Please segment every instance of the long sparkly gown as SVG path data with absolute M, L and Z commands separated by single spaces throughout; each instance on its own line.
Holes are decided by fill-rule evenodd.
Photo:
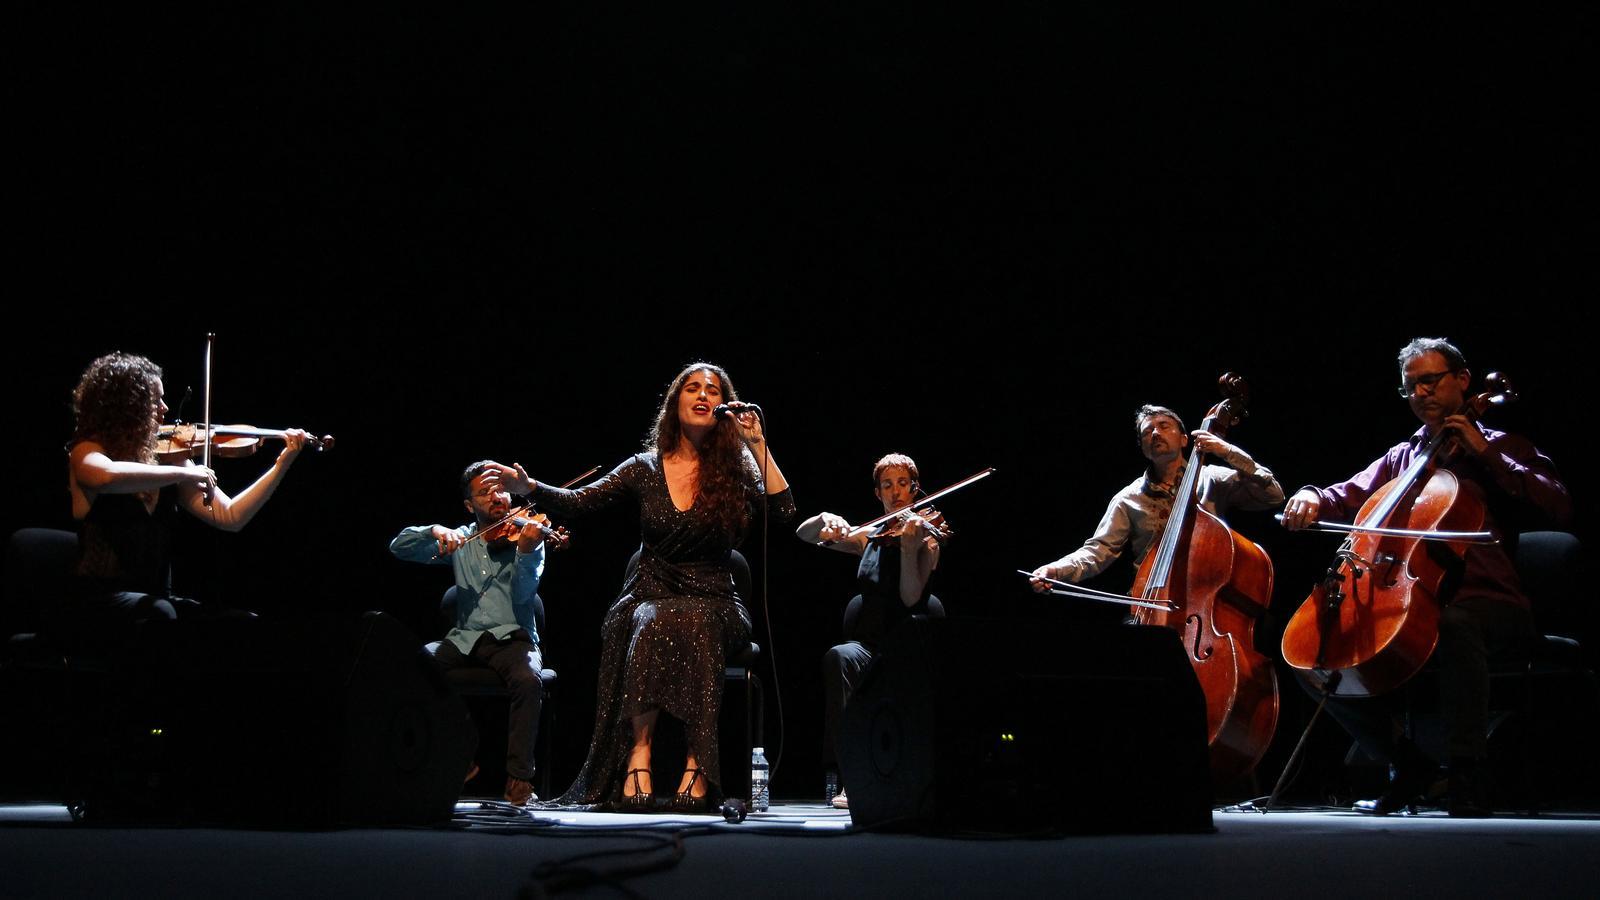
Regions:
M 639 504 L 642 544 L 638 566 L 604 619 L 596 705 L 596 721 L 587 759 L 572 787 L 558 801 L 563 804 L 603 804 L 618 800 L 633 739 L 631 718 L 651 709 L 661 709 L 684 724 L 687 746 L 715 789 L 721 787 L 717 728 L 727 654 L 749 643 L 751 620 L 735 591 L 729 556 L 742 535 L 731 534 L 696 504 L 686 511 L 674 507 L 657 452 L 637 454 L 591 484 L 571 491 L 538 484 L 533 499 L 548 510 L 563 515 L 582 515 L 632 498 Z M 771 518 L 789 520 L 796 510 L 790 490 L 768 497 Z M 751 500 L 758 503 L 760 494 L 752 487 Z

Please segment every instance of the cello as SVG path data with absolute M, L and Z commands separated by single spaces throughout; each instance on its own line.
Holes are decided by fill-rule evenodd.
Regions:
M 1197 449 L 1192 452 L 1174 500 L 1172 512 L 1157 543 L 1142 560 L 1132 589 L 1126 597 L 1060 582 L 1052 592 L 1130 606 L 1136 623 L 1166 627 L 1178 631 L 1205 698 L 1211 773 L 1219 784 L 1250 773 L 1265 753 L 1275 730 L 1279 711 L 1276 675 L 1270 661 L 1254 648 L 1254 624 L 1267 611 L 1273 584 L 1273 565 L 1264 550 L 1228 527 L 1219 517 L 1200 506 L 1198 494 L 1204 454 Z M 1224 399 L 1208 411 L 1201 428 L 1219 436 L 1244 417 L 1249 388 L 1242 377 L 1228 372 L 1218 380 Z
M 1322 529 L 1349 531 L 1329 570 L 1291 618 L 1282 637 L 1283 658 L 1291 667 L 1302 671 L 1328 695 L 1357 697 L 1383 694 L 1405 683 L 1423 667 L 1438 641 L 1439 597 L 1470 544 L 1498 542 L 1492 533 L 1483 531 L 1487 509 L 1479 488 L 1440 466 L 1451 458 L 1450 432 L 1440 427 L 1403 473 L 1382 486 L 1365 501 L 1351 526 L 1319 524 Z M 1467 401 L 1466 414 L 1475 421 L 1490 407 L 1514 402 L 1517 396 L 1505 376 L 1493 372 L 1486 378 L 1485 391 Z

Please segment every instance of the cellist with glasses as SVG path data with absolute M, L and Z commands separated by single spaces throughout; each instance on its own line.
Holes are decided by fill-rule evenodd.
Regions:
M 1491 815 L 1486 771 L 1490 659 L 1521 653 L 1535 634 L 1531 612 L 1511 559 L 1517 532 L 1542 527 L 1559 527 L 1571 519 L 1571 499 L 1552 462 L 1527 439 L 1484 426 L 1467 413 L 1471 375 L 1461 350 L 1443 338 L 1416 338 L 1399 351 L 1400 393 L 1422 424 L 1418 430 L 1349 480 L 1323 488 L 1304 486 L 1289 499 L 1282 518 L 1289 529 L 1304 529 L 1322 523 L 1355 523 L 1364 503 L 1385 485 L 1406 474 L 1442 432 L 1431 466 L 1451 473 L 1460 484 L 1461 502 L 1483 504 L 1483 529 L 1498 539 L 1463 545 L 1459 557 L 1451 558 L 1445 542 L 1427 542 L 1428 561 L 1442 560 L 1447 573 L 1436 596 L 1419 601 L 1438 605 L 1437 643 L 1432 651 L 1447 734 L 1450 815 L 1473 817 Z M 1357 802 L 1356 810 L 1384 816 L 1413 804 L 1435 780 L 1439 766 L 1401 732 L 1403 694 L 1393 691 L 1374 697 L 1346 696 L 1332 690 L 1326 707 L 1368 754 L 1391 765 L 1391 783 L 1379 798 Z M 1321 685 L 1303 681 L 1320 698 Z

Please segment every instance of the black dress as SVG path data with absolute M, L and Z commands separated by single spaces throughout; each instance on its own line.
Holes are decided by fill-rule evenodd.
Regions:
M 596 721 L 588 757 L 574 784 L 558 802 L 589 805 L 619 798 L 626 762 L 633 743 L 631 718 L 657 707 L 684 723 L 687 747 L 714 786 L 721 785 L 717 731 L 727 653 L 748 643 L 752 623 L 734 588 L 730 554 L 743 535 L 731 533 L 697 504 L 685 512 L 674 507 L 657 452 L 637 454 L 591 484 L 572 491 L 539 485 L 533 498 L 552 512 L 577 516 L 632 498 L 639 504 L 642 543 L 638 566 L 604 619 L 596 705 Z M 793 516 L 795 508 L 790 491 L 769 497 L 771 516 L 782 521 Z M 751 502 L 760 500 L 759 489 L 751 488 Z

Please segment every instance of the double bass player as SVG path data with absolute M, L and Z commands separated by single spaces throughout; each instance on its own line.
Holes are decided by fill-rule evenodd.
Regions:
M 1220 436 L 1243 416 L 1249 391 L 1243 379 L 1229 372 L 1218 382 L 1226 399 L 1212 408 L 1193 437 L 1197 453 L 1209 453 L 1228 465 L 1205 465 L 1200 456 L 1182 457 L 1189 438 L 1175 412 L 1161 407 L 1143 406 L 1136 418 L 1140 447 L 1150 464 L 1145 475 L 1114 498 L 1097 532 L 1079 551 L 1030 573 L 1035 589 L 1127 605 L 1136 623 L 1161 626 L 1178 631 L 1205 698 L 1211 775 L 1220 784 L 1253 771 L 1269 745 L 1279 711 L 1276 684 L 1271 662 L 1254 648 L 1253 625 L 1271 601 L 1272 565 L 1263 550 L 1228 527 L 1216 509 L 1269 508 L 1282 502 L 1283 493 L 1272 473 Z M 1143 558 L 1131 590 L 1126 596 L 1082 589 L 1074 585 L 1125 551 Z
M 1441 468 L 1453 473 L 1468 495 L 1480 495 L 1485 508 L 1484 528 L 1500 538 L 1500 542 L 1469 545 L 1434 602 L 1439 603 L 1438 642 L 1434 648 L 1442 710 L 1448 731 L 1449 815 L 1472 817 L 1491 815 L 1486 777 L 1489 659 L 1521 651 L 1534 634 L 1531 614 L 1507 548 L 1520 530 L 1561 525 L 1571 518 L 1571 500 L 1551 461 L 1526 439 L 1484 426 L 1465 414 L 1471 375 L 1461 350 L 1442 338 L 1416 338 L 1399 351 L 1400 392 L 1423 426 L 1349 480 L 1324 488 L 1308 486 L 1297 491 L 1286 504 L 1283 524 L 1294 530 L 1320 522 L 1352 523 L 1367 498 L 1406 471 L 1434 436 L 1446 432 Z M 1384 816 L 1410 805 L 1434 781 L 1438 766 L 1401 733 L 1398 696 L 1393 692 L 1372 698 L 1329 697 L 1327 709 L 1368 753 L 1391 764 L 1391 783 L 1379 798 L 1357 802 L 1356 810 Z
M 1078 549 L 1033 571 L 1032 587 L 1041 593 L 1051 589 L 1047 578 L 1077 583 L 1099 574 L 1124 554 L 1137 566 L 1170 516 L 1176 488 L 1187 466 L 1184 452 L 1191 439 L 1177 413 L 1163 406 L 1143 405 L 1137 412 L 1135 421 L 1138 447 L 1147 461 L 1145 472 L 1116 494 L 1111 500 L 1095 532 Z M 1221 516 L 1232 510 L 1265 510 L 1283 503 L 1284 493 L 1272 472 L 1239 447 L 1203 430 L 1193 432 L 1194 447 L 1226 465 L 1207 465 L 1200 483 L 1200 506 Z

